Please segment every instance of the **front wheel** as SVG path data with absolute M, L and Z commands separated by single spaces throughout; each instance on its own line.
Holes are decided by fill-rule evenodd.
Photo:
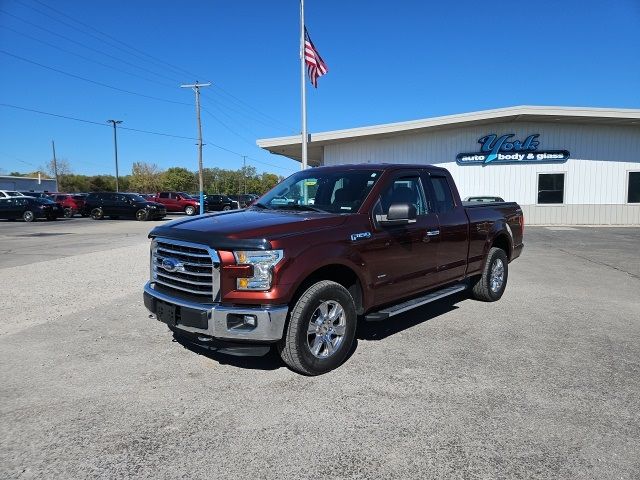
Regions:
M 95 208 L 91 210 L 91 218 L 93 218 L 95 220 L 102 220 L 104 217 L 104 213 L 102 209 L 100 208 Z
M 224 211 L 228 211 L 231 210 L 231 207 L 227 205 L 225 205 L 222 210 Z
M 307 289 L 297 301 L 291 312 L 289 322 L 283 338 L 277 345 L 281 358 L 291 369 L 306 375 L 320 375 L 340 366 L 351 350 L 355 336 L 357 319 L 354 301 L 347 289 L 334 281 L 320 281 Z
M 196 212 L 196 210 L 194 206 L 186 206 L 184 212 L 185 210 L 186 215 L 191 216 L 193 216 Z
M 478 300 L 489 302 L 498 301 L 502 296 L 506 287 L 508 276 L 508 259 L 504 250 L 494 247 L 489 250 L 486 262 L 481 276 L 476 278 L 474 284 L 472 284 L 472 296 Z
M 148 214 L 147 216 L 147 211 L 143 209 L 139 209 L 136 213 L 135 218 L 139 221 L 143 221 L 147 220 Z
M 72 209 L 70 208 L 65 208 L 64 211 L 64 216 L 65 218 L 69 218 L 73 217 L 74 213 Z
M 23 213 L 22 217 L 25 222 L 33 222 L 35 219 L 35 215 L 32 211 L 28 210 L 24 212 Z

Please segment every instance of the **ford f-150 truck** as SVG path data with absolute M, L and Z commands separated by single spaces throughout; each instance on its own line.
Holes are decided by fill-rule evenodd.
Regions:
M 152 201 L 163 204 L 168 212 L 183 212 L 190 216 L 192 216 L 198 213 L 200 206 L 199 200 L 195 199 L 185 192 L 179 192 L 166 191 L 162 192 L 158 192 Z
M 478 300 L 495 301 L 501 298 L 507 284 L 509 263 L 520 255 L 523 248 L 524 213 L 516 203 L 500 202 L 463 205 L 449 171 L 429 165 L 362 164 L 306 169 L 287 178 L 246 209 L 177 220 L 151 230 L 150 279 L 144 289 L 145 306 L 178 335 L 221 352 L 240 355 L 265 354 L 274 344 L 287 366 L 306 375 L 322 374 L 341 365 L 352 347 L 358 321 L 393 321 L 392 316 L 466 289 Z

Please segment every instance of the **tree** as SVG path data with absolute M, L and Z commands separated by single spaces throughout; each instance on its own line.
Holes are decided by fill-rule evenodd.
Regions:
M 56 171 L 55 168 L 57 165 L 57 172 L 58 178 L 67 175 L 71 174 L 71 167 L 69 161 L 65 159 L 61 158 L 56 160 L 56 161 L 54 166 L 54 160 L 52 159 L 47 162 L 44 169 L 47 173 L 51 178 L 55 178 Z
M 156 192 L 162 188 L 162 175 L 157 165 L 144 162 L 135 162 L 132 167 L 132 174 L 130 177 L 130 189 L 137 192 L 145 193 Z
M 192 191 L 196 189 L 196 178 L 193 172 L 191 172 L 185 168 L 181 167 L 172 167 L 163 173 L 161 183 L 164 190 L 185 191 Z

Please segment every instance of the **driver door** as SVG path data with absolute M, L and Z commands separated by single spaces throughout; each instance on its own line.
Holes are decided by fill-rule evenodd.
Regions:
M 394 302 L 401 298 L 412 296 L 434 286 L 437 282 L 438 219 L 436 213 L 428 211 L 428 205 L 419 172 L 404 171 L 389 180 L 373 209 L 372 220 L 374 227 L 371 238 L 362 254 L 367 264 L 371 277 L 376 305 Z M 376 220 L 376 216 L 387 214 L 390 206 L 395 203 L 410 203 L 415 206 L 417 215 L 415 223 L 393 226 L 383 226 Z

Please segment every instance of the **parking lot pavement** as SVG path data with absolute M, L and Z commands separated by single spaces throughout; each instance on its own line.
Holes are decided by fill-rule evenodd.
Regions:
M 498 303 L 480 303 L 461 296 L 417 309 L 386 322 L 361 326 L 353 355 L 339 369 L 319 377 L 304 377 L 287 370 L 275 355 L 254 359 L 223 357 L 188 349 L 174 341 L 164 325 L 148 318 L 141 299 L 141 287 L 148 273 L 148 244 L 135 221 L 116 227 L 131 231 L 137 239 L 119 247 L 105 234 L 103 248 L 22 266 L 0 266 L 3 278 L 25 278 L 25 284 L 3 283 L 1 320 L 7 326 L 0 335 L 0 477 L 5 478 L 461 478 L 548 478 L 640 479 L 640 280 L 637 268 L 640 228 L 555 230 L 527 227 L 523 256 L 511 265 L 508 290 Z M 38 237 L 23 237 L 22 248 L 38 253 L 45 248 Z M 70 294 L 56 285 L 72 274 L 76 290 Z M 87 287 L 93 276 L 102 280 Z
M 61 218 L 54 222 L 39 221 L 30 223 L 22 222 L 11 222 L 0 220 L 0 268 L 22 265 L 77 255 L 83 253 L 96 252 L 111 248 L 131 245 L 145 241 L 149 230 L 162 221 L 144 222 L 137 222 L 129 220 L 106 220 L 97 221 L 87 218 L 76 217 L 72 218 Z M 166 221 L 176 217 L 166 217 Z

